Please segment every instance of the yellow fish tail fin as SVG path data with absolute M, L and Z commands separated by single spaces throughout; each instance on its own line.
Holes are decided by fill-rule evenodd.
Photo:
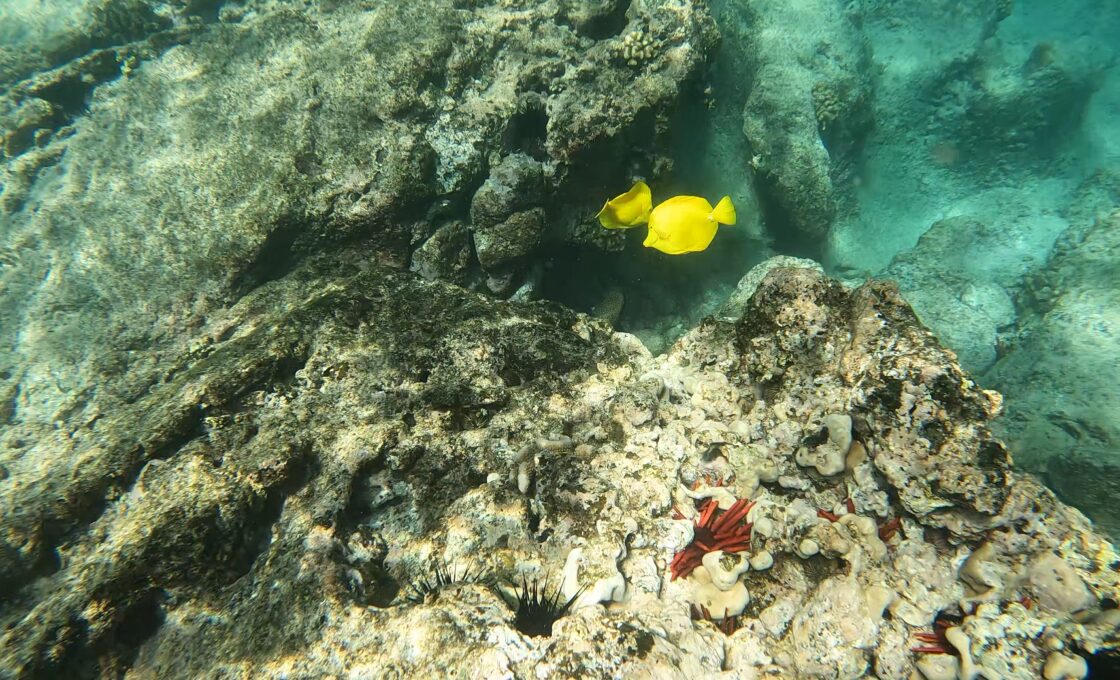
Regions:
M 717 204 L 712 212 L 712 216 L 718 224 L 733 225 L 736 223 L 736 211 L 730 196 L 724 196 Z
M 607 201 L 603 208 L 597 216 L 603 227 L 613 229 L 623 229 L 638 226 L 647 222 L 652 208 L 652 200 L 650 188 L 642 181 L 638 181 L 627 192 Z
M 641 219 L 642 223 L 646 223 L 652 210 L 652 196 L 651 191 L 647 184 L 639 179 L 631 190 L 637 193 L 638 197 L 637 202 L 641 212 Z

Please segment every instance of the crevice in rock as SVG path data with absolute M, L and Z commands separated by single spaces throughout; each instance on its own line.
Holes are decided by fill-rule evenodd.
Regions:
M 779 197 L 784 192 L 775 176 L 769 173 L 759 172 L 754 175 L 759 207 L 764 222 L 767 226 L 767 232 L 773 236 L 775 250 L 787 255 L 812 259 L 819 258 L 820 244 L 813 244 L 804 241 L 793 227 L 793 217 L 788 208 Z
M 523 104 L 522 109 L 509 120 L 502 138 L 503 150 L 507 153 L 523 153 L 539 161 L 544 161 L 548 159 L 548 155 L 546 147 L 548 116 L 543 104 L 537 98 Z
M 232 286 L 236 296 L 243 296 L 263 284 L 282 278 L 295 268 L 300 259 L 295 247 L 297 240 L 307 226 L 296 219 L 289 219 L 277 226 L 268 233 L 263 244 L 258 248 L 251 262 L 238 274 Z
M 203 550 L 214 550 L 216 559 L 220 559 L 226 550 L 222 543 L 230 542 L 235 548 L 229 553 L 220 571 L 224 573 L 225 580 L 232 581 L 249 573 L 260 556 L 265 553 L 270 543 L 273 526 L 280 520 L 286 500 L 305 486 L 319 474 L 320 467 L 311 447 L 307 446 L 288 460 L 284 478 L 266 492 L 263 502 L 252 517 L 247 518 L 244 531 L 239 544 L 232 542 L 236 538 L 214 533 L 215 544 Z
M 3 152 L 10 157 L 18 156 L 34 146 L 45 146 L 58 131 L 69 125 L 86 111 L 91 94 L 97 87 L 120 77 L 121 67 L 116 50 L 103 50 L 89 55 L 77 62 L 25 85 L 16 87 L 9 95 L 16 105 L 28 113 L 16 119 L 20 124 L 3 136 Z M 35 100 L 42 102 L 37 106 L 31 103 Z
M 350 492 L 344 507 L 339 511 L 336 520 L 337 532 L 343 536 L 368 521 L 377 509 L 399 503 L 403 499 L 391 499 L 379 504 L 376 498 L 380 485 L 374 484 L 373 478 L 386 469 L 383 456 L 379 454 L 358 467 L 350 481 Z
M 163 623 L 165 614 L 162 604 L 164 597 L 163 591 L 153 589 L 141 592 L 120 614 L 120 619 L 110 634 L 97 645 L 100 651 L 96 656 L 102 677 L 123 671 L 132 666 L 139 651 L 140 646 L 156 632 Z
M 620 35 L 628 24 L 627 14 L 631 5 L 631 0 L 608 0 L 600 10 L 589 16 L 581 17 L 577 19 L 566 15 L 558 17 L 559 22 L 572 28 L 578 34 L 596 40 L 603 40 Z

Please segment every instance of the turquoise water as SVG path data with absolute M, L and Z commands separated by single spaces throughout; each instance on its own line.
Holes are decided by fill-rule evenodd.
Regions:
M 674 171 L 654 192 L 734 196 L 743 217 L 735 228 L 721 229 L 713 248 L 677 261 L 642 251 L 609 261 L 583 254 L 596 288 L 572 292 L 567 278 L 557 281 L 555 297 L 591 310 L 607 286 L 626 292 L 618 327 L 636 334 L 657 351 L 719 305 L 741 273 L 772 253 L 814 258 L 832 275 L 854 284 L 870 277 L 896 279 L 919 315 L 982 384 L 1004 393 L 1007 414 L 998 426 L 1022 467 L 1043 476 L 1060 494 L 1112 530 L 1119 528 L 1112 502 L 1118 459 L 1120 320 L 1116 207 L 1120 190 L 1120 80 L 1114 36 L 1120 33 L 1120 9 L 1113 3 L 1088 1 L 1063 3 L 863 2 L 844 10 L 836 3 L 714 2 L 724 39 L 702 88 L 685 95 L 674 134 Z M 839 115 L 854 120 L 847 129 L 817 135 L 812 89 L 819 82 L 838 82 L 848 90 Z M 782 204 L 784 188 L 822 186 L 831 205 L 826 229 Z M 788 92 L 751 95 L 758 71 L 781 79 Z M 775 131 L 784 115 L 793 131 Z
M 0 0 L 0 480 L 21 508 L 18 489 L 35 482 L 56 496 L 43 506 L 76 506 L 75 525 L 101 514 L 145 462 L 171 455 L 137 440 L 131 458 L 97 467 L 59 452 L 94 423 L 116 423 L 110 404 L 137 404 L 239 332 L 226 314 L 248 295 L 334 258 L 348 267 L 383 266 L 475 291 L 493 300 L 550 301 L 598 317 L 658 355 L 721 308 L 748 270 L 775 255 L 804 258 L 851 287 L 873 278 L 894 280 L 917 314 L 980 386 L 1002 393 L 1004 413 L 994 424 L 1019 468 L 1039 478 L 1114 539 L 1120 532 L 1120 197 L 1120 4 L 1112 0 L 838 0 L 586 1 L 196 0 Z M 655 205 L 676 194 L 733 199 L 739 216 L 704 251 L 674 257 L 642 246 L 646 227 L 607 233 L 594 218 L 601 205 L 640 178 L 651 184 Z M 59 570 L 71 523 L 43 521 L 41 531 L 1 545 L 29 566 L 0 588 Z M 187 442 L 211 425 L 201 417 L 167 427 Z M 89 471 L 98 480 L 75 497 L 65 482 Z M 32 464 L 26 451 L 57 453 Z M 298 306 L 292 299 L 276 299 L 274 310 Z

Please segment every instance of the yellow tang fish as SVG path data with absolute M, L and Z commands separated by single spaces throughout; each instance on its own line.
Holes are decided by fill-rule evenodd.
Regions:
M 625 229 L 641 225 L 648 221 L 652 206 L 651 192 L 648 186 L 642 181 L 638 181 L 630 190 L 606 202 L 604 206 L 597 216 L 603 227 L 613 229 Z
M 671 255 L 702 251 L 706 249 L 713 239 L 719 224 L 734 225 L 736 221 L 735 208 L 729 196 L 724 196 L 714 208 L 705 198 L 693 196 L 675 196 L 663 202 L 653 209 L 649 217 L 649 230 L 643 245 Z

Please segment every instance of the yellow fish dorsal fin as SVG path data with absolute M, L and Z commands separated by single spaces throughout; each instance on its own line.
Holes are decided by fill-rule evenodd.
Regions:
M 642 181 L 638 181 L 627 192 L 607 201 L 597 217 L 603 227 L 611 229 L 624 229 L 638 226 L 647 222 L 652 208 L 652 199 L 649 187 Z
M 717 204 L 713 210 L 712 215 L 716 222 L 726 225 L 734 225 L 736 222 L 736 212 L 735 207 L 731 200 L 730 196 L 724 196 Z

